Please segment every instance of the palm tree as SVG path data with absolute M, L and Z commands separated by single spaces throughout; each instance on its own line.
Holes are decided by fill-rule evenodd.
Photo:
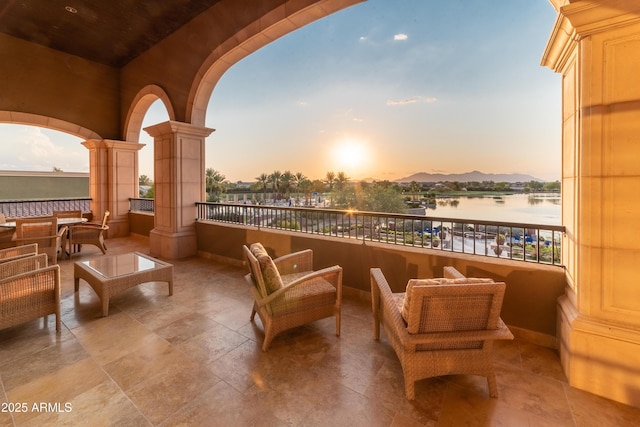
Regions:
M 207 168 L 205 177 L 206 181 L 206 192 L 207 192 L 209 201 L 219 201 L 219 197 L 222 192 L 224 192 L 224 182 L 226 177 L 218 171 L 211 168 Z
M 294 188 L 297 194 L 300 189 L 301 185 L 303 181 L 307 179 L 301 172 L 297 172 L 294 176 L 293 183 Z M 298 200 L 299 198 L 299 194 L 297 198 Z
M 269 177 L 270 176 L 265 173 L 263 173 L 259 175 L 261 176 L 255 178 L 262 187 L 263 195 L 263 200 L 264 202 L 266 191 L 267 185 L 269 182 Z
M 305 197 L 305 205 L 308 206 L 310 205 L 310 201 L 312 193 L 313 185 L 312 181 L 308 179 L 304 178 L 296 185 L 298 185 L 298 189 L 302 191 Z
M 339 190 L 343 190 L 345 186 L 349 179 L 344 172 L 338 172 L 337 176 L 336 177 L 336 188 Z
M 415 195 L 420 192 L 421 187 L 420 186 L 416 181 L 411 181 L 410 186 L 409 184 L 409 189 L 412 194 L 412 200 L 415 200 Z
M 326 181 L 330 195 L 330 204 L 332 204 L 332 193 L 333 185 L 335 181 L 335 173 L 331 171 L 328 171 L 326 175 Z
M 290 196 L 291 188 L 293 184 L 294 175 L 288 170 L 286 170 L 282 175 L 280 181 L 280 185 L 282 192 L 284 195 L 285 199 L 290 200 Z
M 276 170 L 276 171 L 269 175 L 269 180 L 272 184 L 273 194 L 273 199 L 274 203 L 275 203 L 279 188 L 280 182 L 280 181 L 282 174 L 281 172 Z

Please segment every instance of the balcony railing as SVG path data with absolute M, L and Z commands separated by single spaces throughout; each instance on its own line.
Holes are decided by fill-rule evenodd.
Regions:
M 63 199 L 42 199 L 20 200 L 4 200 L 0 201 L 0 212 L 8 218 L 43 216 L 52 215 L 53 211 L 61 210 L 80 210 L 84 213 L 91 212 L 90 206 L 91 198 L 67 198 Z
M 140 198 L 129 198 L 130 204 L 130 212 L 154 212 L 154 199 Z
M 468 219 L 457 219 L 384 213 L 305 208 L 263 206 L 257 205 L 210 203 L 197 202 L 197 220 L 241 224 L 263 228 L 268 228 L 362 240 L 363 244 L 374 242 L 477 255 L 562 266 L 561 249 L 563 226 L 487 221 Z

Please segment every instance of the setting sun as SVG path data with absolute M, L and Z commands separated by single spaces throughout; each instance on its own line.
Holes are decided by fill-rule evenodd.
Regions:
M 354 174 L 361 173 L 368 161 L 368 150 L 364 142 L 356 139 L 349 138 L 338 141 L 333 148 L 333 157 L 335 161 L 336 168 L 349 174 Z

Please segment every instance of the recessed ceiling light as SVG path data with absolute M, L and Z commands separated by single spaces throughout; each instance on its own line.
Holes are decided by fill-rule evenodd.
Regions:
M 74 14 L 77 13 L 77 9 L 71 6 L 65 6 L 65 10 L 69 12 Z

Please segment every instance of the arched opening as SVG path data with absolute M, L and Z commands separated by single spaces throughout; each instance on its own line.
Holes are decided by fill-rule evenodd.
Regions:
M 543 2 L 531 2 L 524 11 L 522 5 L 503 5 L 499 14 L 481 5 L 439 7 L 416 1 L 403 10 L 369 1 L 305 26 L 265 46 L 226 69 L 211 69 L 205 76 L 218 76 L 206 109 L 206 125 L 217 130 L 207 139 L 206 164 L 224 174 L 230 182 L 255 182 L 259 174 L 290 170 L 321 181 L 328 171 L 344 171 L 351 180 L 399 180 L 420 172 L 435 174 L 465 173 L 477 170 L 487 174 L 526 174 L 549 182 L 560 179 L 560 77 L 538 65 L 555 11 Z

